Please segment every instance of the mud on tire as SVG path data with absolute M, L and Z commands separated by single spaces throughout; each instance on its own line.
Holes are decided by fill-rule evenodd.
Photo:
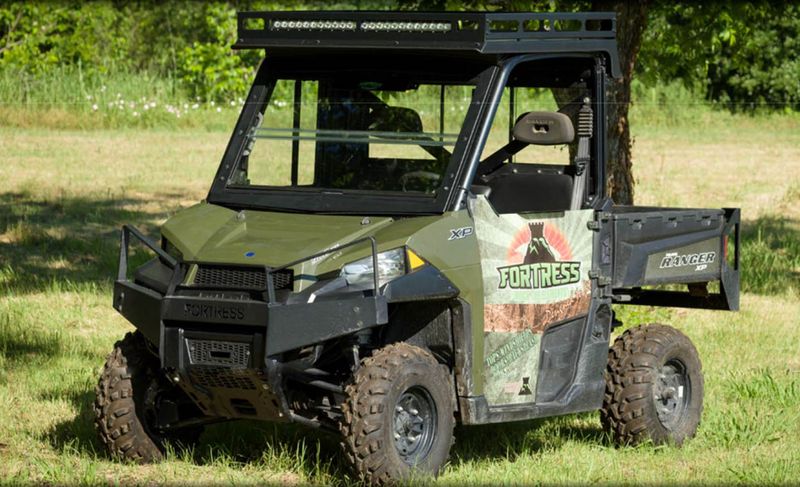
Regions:
M 183 430 L 168 438 L 151 430 L 145 414 L 145 397 L 152 384 L 159 379 L 159 367 L 158 358 L 148 351 L 146 342 L 139 332 L 126 334 L 122 340 L 115 343 L 114 349 L 108 357 L 95 390 L 96 398 L 93 407 L 95 415 L 95 426 L 101 440 L 113 456 L 142 463 L 158 461 L 163 457 L 164 441 L 168 439 L 187 445 L 197 440 L 202 430 L 198 428 Z
M 430 353 L 420 348 L 403 343 L 387 345 L 364 360 L 345 390 L 346 400 L 342 406 L 343 418 L 340 426 L 346 454 L 359 478 L 369 484 L 384 484 L 417 476 L 435 476 L 447 460 L 453 440 L 454 412 L 452 381 L 446 366 L 438 363 Z
M 601 421 L 605 430 L 610 433 L 618 444 L 637 444 L 649 440 L 656 444 L 669 443 L 679 445 L 695 435 L 702 414 L 704 385 L 701 362 L 693 344 L 683 333 L 671 327 L 658 324 L 652 324 L 629 329 L 616 339 L 609 352 L 609 359 L 605 373 L 606 389 L 601 416 Z

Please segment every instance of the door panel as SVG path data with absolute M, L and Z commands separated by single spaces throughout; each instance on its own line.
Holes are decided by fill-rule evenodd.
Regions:
M 591 287 L 588 275 L 592 257 L 592 233 L 586 225 L 593 219 L 593 210 L 522 214 L 497 214 L 485 197 L 480 196 L 470 201 L 480 253 L 484 295 L 484 367 L 485 395 L 490 405 L 529 403 L 536 402 L 537 381 L 542 334 L 550 325 L 586 314 L 590 303 Z

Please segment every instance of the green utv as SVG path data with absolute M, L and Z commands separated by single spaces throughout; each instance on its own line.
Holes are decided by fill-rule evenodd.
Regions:
M 173 216 L 162 226 L 160 245 L 124 226 L 112 306 L 138 329 L 116 344 L 99 379 L 95 409 L 98 434 L 114 456 L 143 461 L 160 459 L 166 442 L 191 443 L 208 423 L 238 419 L 291 422 L 338 433 L 356 476 L 372 484 L 438 473 L 447 461 L 455 426 L 514 421 L 599 410 L 603 426 L 619 443 L 681 443 L 696 433 L 703 405 L 703 374 L 696 349 L 684 334 L 663 324 L 629 328 L 609 347 L 615 303 L 736 310 L 739 296 L 739 210 L 615 206 L 606 193 L 606 88 L 619 75 L 614 13 L 522 13 L 240 12 L 236 48 L 266 50 L 206 200 Z M 129 244 L 148 246 L 155 258 L 128 272 Z

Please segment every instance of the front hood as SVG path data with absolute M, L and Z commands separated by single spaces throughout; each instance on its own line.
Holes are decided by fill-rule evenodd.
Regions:
M 240 212 L 207 203 L 203 203 L 177 213 L 162 226 L 162 234 L 180 250 L 187 261 L 256 265 L 280 266 L 372 234 L 394 221 L 387 217 L 370 217 L 285 213 L 245 210 Z M 368 253 L 366 244 L 360 253 Z

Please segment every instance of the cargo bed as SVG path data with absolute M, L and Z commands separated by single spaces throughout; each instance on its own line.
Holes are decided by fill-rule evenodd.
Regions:
M 623 206 L 613 206 L 601 216 L 603 230 L 601 240 L 604 250 L 601 254 L 602 266 L 613 290 L 613 300 L 631 304 L 733 310 L 739 307 L 739 247 L 740 209 L 689 209 Z M 730 256 L 728 250 L 731 237 L 733 245 Z M 718 286 L 708 286 L 714 282 L 720 282 Z

